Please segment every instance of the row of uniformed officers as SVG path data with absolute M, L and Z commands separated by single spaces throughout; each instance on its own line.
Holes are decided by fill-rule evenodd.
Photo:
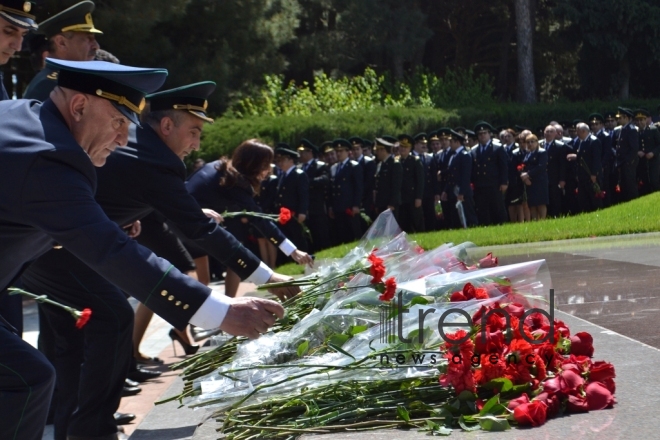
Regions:
M 477 123 L 473 130 L 442 128 L 426 134 L 377 137 L 373 142 L 357 137 L 326 142 L 319 147 L 304 138 L 295 149 L 287 144 L 279 144 L 276 149 L 274 173 L 261 185 L 260 204 L 265 211 L 276 212 L 283 206 L 293 210 L 309 229 L 310 233 L 306 238 L 302 227 L 290 232 L 293 241 L 301 248 L 316 250 L 358 239 L 366 228 L 365 218 L 373 218 L 386 209 L 392 210 L 404 231 L 415 232 L 522 221 L 588 212 L 649 193 L 660 189 L 660 131 L 650 120 L 650 113 L 644 109 L 632 110 L 620 107 L 617 112 L 589 115 L 585 123 L 577 120 L 568 126 L 567 134 L 559 123 L 552 121 L 536 135 L 529 130 L 495 129 L 485 121 Z

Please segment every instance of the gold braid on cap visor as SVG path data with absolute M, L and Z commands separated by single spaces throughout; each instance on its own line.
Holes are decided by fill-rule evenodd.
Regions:
M 34 20 L 36 17 L 33 15 L 27 13 L 30 12 L 31 6 L 29 2 L 25 2 L 24 11 L 18 10 L 19 9 L 10 8 L 6 6 L 0 5 L 0 12 L 4 12 L 28 18 Z
M 208 106 L 208 101 L 204 101 L 204 105 L 202 106 L 196 106 L 189 104 L 174 104 L 173 107 L 175 110 L 179 110 L 198 111 L 204 113 L 205 113 Z
M 142 99 L 138 107 L 124 96 L 120 96 L 105 92 L 100 89 L 96 89 L 96 95 L 103 98 L 117 102 L 119 105 L 123 105 L 139 115 L 146 106 L 146 101 L 144 97 Z
M 61 29 L 62 34 L 63 33 L 68 31 L 79 32 L 98 33 L 102 34 L 103 32 L 95 28 L 92 18 L 91 12 L 85 15 L 85 24 L 78 24 L 65 27 Z

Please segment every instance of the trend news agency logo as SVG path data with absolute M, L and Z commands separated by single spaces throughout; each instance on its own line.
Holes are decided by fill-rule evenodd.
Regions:
M 532 345 L 539 345 L 549 341 L 555 344 L 554 337 L 554 289 L 549 290 L 549 312 L 538 308 L 527 309 L 519 320 L 519 328 L 522 338 Z M 404 315 L 411 312 L 403 307 L 403 294 L 399 291 L 396 305 L 389 304 L 382 307 L 380 315 L 380 343 L 386 343 L 399 342 L 407 344 L 413 343 L 413 337 L 404 337 L 403 332 Z M 470 338 L 470 330 L 474 325 L 471 315 L 461 308 L 451 308 L 443 312 L 437 324 L 437 329 L 443 341 L 455 344 L 461 344 Z M 539 313 L 547 317 L 549 321 L 550 329 L 546 336 L 540 339 L 531 338 L 523 331 L 524 319 L 535 313 Z M 493 315 L 500 315 L 506 320 L 506 328 L 511 330 L 511 315 L 505 309 L 492 309 L 482 315 L 480 322 L 481 327 L 480 334 L 483 344 L 487 342 L 486 324 L 489 317 Z M 417 333 L 418 343 L 423 344 L 425 335 L 424 322 L 427 316 L 434 314 L 437 310 L 433 308 L 420 309 L 418 311 L 418 329 Z M 467 335 L 460 339 L 450 339 L 445 332 L 445 328 L 456 328 L 464 326 L 467 330 Z M 462 315 L 468 322 L 445 322 L 449 316 L 458 314 Z M 397 363 L 402 364 L 406 362 L 405 356 L 401 354 L 393 356 Z M 510 343 L 513 336 L 511 331 L 505 331 L 506 344 Z M 412 355 L 412 359 L 416 364 L 423 363 L 425 358 Z M 389 355 L 385 352 L 381 357 L 381 363 L 389 364 Z M 431 356 L 431 363 L 435 364 L 435 356 Z

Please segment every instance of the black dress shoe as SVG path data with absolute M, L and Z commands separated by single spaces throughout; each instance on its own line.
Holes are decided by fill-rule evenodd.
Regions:
M 118 425 L 122 425 L 127 424 L 134 420 L 137 417 L 133 414 L 129 413 L 125 413 L 115 412 L 114 415 L 114 419 L 117 424 Z
M 138 367 L 137 369 L 129 372 L 127 376 L 131 380 L 138 382 L 143 382 L 147 380 L 155 378 L 160 376 L 161 372 L 144 369 Z
M 125 380 L 125 386 L 128 387 L 137 387 L 139 386 L 139 382 L 131 380 L 127 378 Z
M 122 390 L 122 392 L 121 396 L 123 397 L 132 396 L 137 394 L 141 392 L 141 388 L 139 387 L 132 387 L 124 386 Z

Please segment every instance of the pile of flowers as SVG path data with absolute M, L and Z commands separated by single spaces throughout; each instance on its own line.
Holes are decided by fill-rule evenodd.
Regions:
M 224 434 L 236 439 L 261 438 L 294 438 L 305 433 L 322 433 L 412 426 L 445 436 L 454 429 L 503 430 L 512 424 L 538 426 L 559 413 L 610 408 L 614 403 L 614 368 L 606 362 L 592 362 L 593 342 L 588 333 L 571 334 L 567 326 L 548 314 L 550 279 L 545 261 L 534 261 L 502 267 L 491 253 L 477 261 L 469 256 L 479 254 L 473 244 L 445 245 L 425 253 L 398 230 L 386 226 L 392 219 L 376 219 L 365 239 L 342 260 L 320 268 L 318 272 L 291 282 L 303 290 L 299 296 L 285 303 L 286 317 L 275 325 L 272 332 L 254 341 L 236 340 L 184 362 L 184 391 L 174 398 L 193 407 L 213 407 Z

